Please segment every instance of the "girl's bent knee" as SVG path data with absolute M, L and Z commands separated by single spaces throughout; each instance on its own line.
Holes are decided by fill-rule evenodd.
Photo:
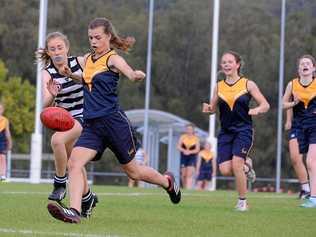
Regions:
M 69 172 L 74 171 L 82 171 L 80 170 L 84 167 L 77 161 L 75 160 L 77 159 L 72 159 L 71 157 L 68 161 L 67 165 Z

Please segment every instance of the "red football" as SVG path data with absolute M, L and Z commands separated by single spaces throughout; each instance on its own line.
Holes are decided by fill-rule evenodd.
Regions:
M 47 107 L 41 112 L 40 117 L 41 120 L 44 126 L 53 130 L 58 131 L 66 131 L 74 127 L 75 122 L 73 118 L 70 113 L 66 110 L 62 108 L 58 107 Z

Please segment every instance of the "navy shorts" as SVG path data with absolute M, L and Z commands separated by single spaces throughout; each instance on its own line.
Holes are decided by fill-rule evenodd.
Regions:
M 297 134 L 298 132 L 296 128 L 291 128 L 288 134 L 288 140 L 295 139 L 297 139 Z
M 302 131 L 299 131 L 303 129 L 302 128 L 298 123 L 299 122 L 292 122 L 292 126 L 288 134 L 288 140 L 295 139 L 299 138 L 298 137 L 298 134 Z
M 302 129 L 298 129 L 297 132 L 297 138 L 299 146 L 299 152 L 302 154 L 306 154 L 308 151 L 310 143 L 311 144 L 316 144 L 316 127 L 310 127 L 312 128 Z
M 126 164 L 130 162 L 135 156 L 136 150 L 135 146 L 136 142 L 133 130 L 127 117 L 124 112 L 118 111 L 103 117 L 92 119 L 85 119 L 81 135 L 75 145 L 75 147 L 83 147 L 95 150 L 97 154 L 94 160 L 98 160 L 102 155 L 105 149 L 108 148 L 115 154 L 120 164 Z
M 195 154 L 187 155 L 183 155 L 185 154 L 181 153 L 180 164 L 181 168 L 185 168 L 186 167 L 191 166 L 195 167 L 197 159 L 197 155 Z
M 206 180 L 210 181 L 212 178 L 212 165 L 204 165 L 206 166 L 201 166 L 200 169 L 199 174 L 197 178 L 198 181 Z
M 7 152 L 7 145 L 5 141 L 0 141 L 0 154 L 6 154 Z
M 83 117 L 74 117 L 74 119 L 78 121 L 83 128 L 83 124 L 84 122 Z
M 247 156 L 252 146 L 253 142 L 253 130 L 251 128 L 236 132 L 227 131 L 222 129 L 219 134 L 218 136 L 217 155 L 218 153 L 217 160 L 218 164 L 231 160 L 233 156 L 237 156 L 245 159 Z

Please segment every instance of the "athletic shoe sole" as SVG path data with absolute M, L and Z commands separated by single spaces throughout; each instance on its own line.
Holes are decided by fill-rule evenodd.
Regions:
M 62 207 L 58 205 L 53 203 L 49 203 L 47 206 L 47 208 L 49 212 L 55 219 L 68 223 L 80 223 L 80 219 L 79 217 L 75 218 L 75 217 L 72 218 L 64 215 L 64 212 Z

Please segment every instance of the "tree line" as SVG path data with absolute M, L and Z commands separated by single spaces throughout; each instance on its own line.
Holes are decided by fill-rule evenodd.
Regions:
M 201 103 L 209 99 L 212 38 L 212 1 L 204 0 L 195 1 L 187 0 L 156 0 L 154 20 L 151 108 L 167 111 L 187 119 L 204 129 L 208 130 L 208 117 L 201 113 Z M 219 55 L 228 50 L 234 50 L 242 55 L 244 62 L 243 75 L 256 82 L 271 104 L 271 112 L 255 119 L 255 142 L 253 155 L 259 176 L 272 176 L 275 171 L 276 141 L 278 90 L 280 26 L 281 1 L 269 0 L 222 0 L 220 12 Z M 34 62 L 34 52 L 37 46 L 38 30 L 38 15 L 39 1 L 1 0 L 0 19 L 0 57 L 4 63 L 0 66 L 0 93 L 7 106 L 7 112 L 12 124 L 13 135 L 18 144 L 14 149 L 18 152 L 28 152 L 34 117 L 36 66 Z M 71 55 L 82 55 L 90 50 L 87 35 L 87 24 L 95 17 L 107 17 L 112 21 L 118 32 L 124 36 L 135 36 L 136 42 L 133 50 L 125 56 L 128 62 L 136 68 L 146 69 L 148 5 L 148 0 L 107 0 L 49 0 L 48 9 L 47 32 L 60 31 L 67 35 L 71 43 Z M 308 53 L 316 56 L 316 22 L 312 21 L 316 11 L 316 2 L 312 0 L 287 0 L 287 16 L 285 60 L 285 82 L 296 76 L 296 59 L 301 55 Z M 119 88 L 120 99 L 124 109 L 142 108 L 144 104 L 145 83 L 135 84 L 123 79 Z M 287 154 L 286 142 L 284 142 L 282 165 L 287 176 L 292 175 Z

